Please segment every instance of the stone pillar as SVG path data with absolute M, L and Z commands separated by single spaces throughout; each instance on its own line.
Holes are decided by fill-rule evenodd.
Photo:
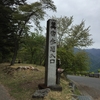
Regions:
M 56 20 L 52 19 L 49 19 L 47 22 L 47 27 L 46 42 L 46 55 L 45 70 L 45 84 L 47 87 L 56 85 L 56 56 L 57 42 L 57 32 L 55 31 L 57 31 L 56 27 L 57 25 Z

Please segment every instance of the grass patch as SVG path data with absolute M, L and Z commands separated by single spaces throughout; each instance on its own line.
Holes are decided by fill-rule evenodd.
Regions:
M 81 95 L 81 93 L 77 87 L 75 87 L 74 92 L 74 94 L 79 95 Z
M 12 70 L 11 74 L 7 74 L 5 70 L 6 67 L 7 69 L 8 64 L 0 64 L 0 81 L 8 90 L 11 96 L 15 98 L 15 100 L 71 100 L 72 96 L 70 95 L 72 94 L 69 88 L 68 83 L 65 78 L 66 77 L 62 76 L 61 81 L 61 85 L 63 89 L 63 91 L 62 92 L 50 91 L 46 97 L 45 98 L 35 99 L 32 98 L 33 93 L 38 89 L 38 84 L 43 83 L 44 83 L 44 79 L 45 69 L 43 66 L 38 66 L 30 64 L 15 64 L 14 66 L 10 66 L 14 69 L 15 69 L 20 66 L 32 66 L 37 69 L 39 70 L 29 70 L 31 69 L 23 70 Z

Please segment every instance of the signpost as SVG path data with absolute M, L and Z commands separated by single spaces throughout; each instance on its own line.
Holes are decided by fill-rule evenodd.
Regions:
M 57 24 L 56 20 L 52 19 L 49 19 L 47 22 L 47 27 L 46 42 L 46 58 L 45 73 L 45 84 L 48 88 L 48 86 L 52 86 L 56 85 L 56 57 L 57 43 Z

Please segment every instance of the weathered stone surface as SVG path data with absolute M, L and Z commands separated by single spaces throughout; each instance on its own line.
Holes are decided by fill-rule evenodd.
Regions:
M 55 85 L 53 86 L 49 86 L 50 89 L 54 91 L 62 91 L 62 87 L 59 85 Z
M 57 27 L 56 29 L 57 25 L 57 21 L 53 19 L 49 19 L 47 22 L 47 27 L 46 42 L 46 59 L 45 63 L 46 61 L 45 66 L 45 71 L 46 69 L 45 74 L 45 83 L 47 87 L 52 85 L 56 85 L 56 58 L 57 60 L 56 55 L 57 49 L 56 51 L 57 47 L 57 41 L 56 43 L 57 39 Z
M 45 84 L 39 84 L 38 87 L 40 89 L 44 89 L 48 88 L 54 91 L 62 91 L 62 87 L 59 85 L 52 85 L 47 87 Z
M 35 98 L 44 98 L 50 91 L 49 87 L 48 89 L 47 87 L 46 89 L 36 90 L 32 97 Z

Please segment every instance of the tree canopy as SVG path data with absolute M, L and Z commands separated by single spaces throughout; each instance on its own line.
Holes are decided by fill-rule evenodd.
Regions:
M 14 34 L 13 33 L 15 30 L 14 31 L 15 27 L 13 21 L 13 16 L 12 15 L 15 11 L 15 7 L 19 5 L 23 5 L 25 2 L 25 0 L 0 0 L 0 56 L 1 54 L 0 60 L 1 58 L 0 62 L 2 62 L 6 60 L 12 51 L 14 45 L 13 42 L 14 44 L 14 40 L 13 37 L 14 39 Z
M 86 28 L 85 26 L 85 22 L 83 21 L 78 25 L 73 25 L 73 16 L 69 17 L 65 16 L 63 17 L 57 18 L 53 16 L 52 18 L 56 19 L 57 21 L 57 27 L 58 33 L 57 31 L 58 35 L 58 44 L 59 46 L 63 46 L 65 45 L 69 47 L 67 48 L 73 47 L 71 48 L 76 47 L 85 47 L 89 46 L 93 44 L 93 40 L 90 36 L 92 35 L 89 33 L 89 27 Z
M 85 51 L 81 50 L 80 50 L 77 52 L 75 52 L 75 48 L 78 48 L 79 49 L 83 47 L 87 47 L 93 44 L 93 40 L 90 36 L 92 35 L 89 32 L 89 27 L 86 28 L 85 26 L 85 22 L 83 21 L 78 25 L 73 25 L 73 16 L 69 17 L 65 16 L 63 17 L 59 17 L 61 18 L 52 17 L 57 20 L 57 31 L 58 29 L 57 34 L 58 32 L 57 37 L 58 47 L 57 45 L 58 49 L 58 57 L 61 59 L 62 63 L 62 68 L 64 68 L 66 72 L 72 73 L 71 72 L 77 73 L 78 72 L 82 73 L 80 72 L 84 71 L 89 70 L 89 59 Z
M 14 64 L 15 60 L 16 60 L 17 54 L 19 47 L 19 45 L 21 42 L 22 37 L 29 31 L 29 26 L 30 20 L 32 20 L 36 26 L 37 27 L 41 30 L 40 21 L 43 20 L 46 13 L 47 8 L 48 9 L 54 11 L 56 11 L 56 8 L 52 0 L 42 0 L 35 2 L 31 4 L 27 4 L 25 1 L 27 0 L 10 0 L 4 1 L 6 0 L 1 0 L 0 3 L 1 11 L 0 15 L 1 14 L 0 18 L 1 22 L 0 33 L 1 31 L 1 38 L 0 40 L 2 49 L 0 49 L 0 55 L 2 55 L 2 58 L 1 58 L 3 61 L 5 54 L 4 56 L 5 52 L 4 54 L 5 49 L 7 53 L 8 50 L 11 54 L 12 58 L 11 65 Z M 4 46 L 5 44 L 10 45 L 11 45 L 11 51 L 9 47 L 7 47 L 7 50 L 6 50 L 6 46 Z M 6 31 L 5 29 L 6 26 Z M 3 48 L 2 46 L 3 44 Z M 9 42 L 10 41 L 12 42 Z
M 34 2 L 30 4 L 27 3 L 26 0 L 1 0 L 0 3 L 0 62 L 9 61 L 7 60 L 11 61 L 11 65 L 13 65 L 16 59 L 16 58 L 28 63 L 33 63 L 42 65 L 45 61 L 45 36 L 42 35 L 37 32 L 38 33 L 32 32 L 32 34 L 29 30 L 31 26 L 30 23 L 33 22 L 35 26 L 34 25 L 34 29 L 38 30 L 42 30 L 42 28 L 40 25 L 41 21 L 45 19 L 44 18 L 46 14 L 46 10 L 50 9 L 48 10 L 56 11 L 56 6 L 55 6 L 53 1 L 51 0 L 41 0 Z M 57 57 L 61 59 L 62 63 L 62 68 L 64 68 L 66 72 L 74 72 L 74 73 L 83 71 L 88 70 L 89 63 L 88 60 L 87 54 L 83 51 L 78 52 L 74 52 L 75 47 L 76 48 L 80 49 L 78 48 L 86 47 L 92 45 L 93 41 L 89 32 L 89 27 L 86 27 L 85 25 L 85 21 L 81 21 L 80 24 L 76 25 L 73 25 L 73 16 L 69 17 L 66 16 L 58 18 L 56 17 L 54 17 L 52 18 L 57 20 Z

